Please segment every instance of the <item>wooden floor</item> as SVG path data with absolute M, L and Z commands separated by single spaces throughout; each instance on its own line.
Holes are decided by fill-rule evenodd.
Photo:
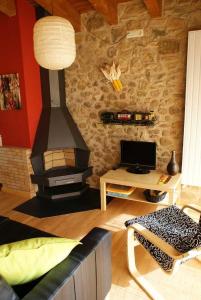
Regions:
M 108 229 L 113 232 L 112 255 L 112 264 L 113 276 L 110 300 L 144 300 L 148 299 L 147 297 L 135 283 L 130 276 L 127 270 L 126 259 L 126 231 L 123 223 L 128 219 L 134 216 L 146 214 L 156 209 L 155 205 L 139 203 L 122 199 L 115 199 L 108 205 L 106 213 L 99 210 L 94 210 L 86 212 L 77 213 L 40 219 L 33 217 L 14 211 L 13 208 L 27 200 L 21 196 L 0 192 L 0 215 L 6 216 L 12 219 L 20 222 L 57 235 L 72 238 L 82 238 L 91 229 L 96 226 Z M 139 271 L 144 274 L 145 278 L 151 282 L 154 287 L 163 295 L 165 300 L 197 300 L 201 299 L 201 286 L 200 282 L 201 274 L 201 264 L 196 259 L 181 266 L 179 271 L 172 278 L 163 273 L 155 262 L 143 248 L 139 246 L 137 255 L 139 263 Z

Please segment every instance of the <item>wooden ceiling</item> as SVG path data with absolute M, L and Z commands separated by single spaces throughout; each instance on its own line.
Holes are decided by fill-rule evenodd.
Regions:
M 1 12 L 5 14 L 10 17 L 15 15 L 16 13 L 15 0 L 0 0 L 0 12 Z
M 75 31 L 80 31 L 81 25 L 81 20 L 80 16 L 81 14 L 91 10 L 95 10 L 104 16 L 107 22 L 112 25 L 118 23 L 118 18 L 117 7 L 118 3 L 129 2 L 128 0 L 33 0 L 28 0 L 31 4 L 35 3 L 41 6 L 51 14 L 63 17 L 67 19 L 71 22 L 74 27 Z M 162 10 L 162 0 L 142 0 L 150 13 L 151 17 L 160 17 Z M 0 11 L 9 16 L 12 16 L 16 14 L 15 4 L 15 0 L 0 0 Z

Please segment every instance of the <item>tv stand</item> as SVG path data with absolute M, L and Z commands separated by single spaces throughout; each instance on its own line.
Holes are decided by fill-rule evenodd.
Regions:
M 138 166 L 133 166 L 128 168 L 127 167 L 127 172 L 137 174 L 146 174 L 150 173 L 150 170 L 144 167 Z
M 171 205 L 176 204 L 176 200 L 179 198 L 181 186 L 181 174 L 179 173 L 174 176 L 170 176 L 168 182 L 162 184 L 159 182 L 161 177 L 164 173 L 155 170 L 151 170 L 149 174 L 140 175 L 136 174 L 129 173 L 125 168 L 117 168 L 119 169 L 109 171 L 104 175 L 100 179 L 101 203 L 101 210 L 104 211 L 106 210 L 106 200 L 107 190 L 108 184 L 122 185 L 123 186 L 134 187 L 137 189 L 133 193 L 126 198 L 124 196 L 124 200 L 131 200 L 138 201 L 146 203 L 151 203 L 151 205 Z M 156 203 L 148 202 L 145 198 L 143 194 L 144 189 L 158 190 L 159 191 L 168 192 L 169 196 L 168 199 L 164 199 L 161 203 Z M 120 196 L 115 196 L 121 198 L 122 198 L 121 193 Z

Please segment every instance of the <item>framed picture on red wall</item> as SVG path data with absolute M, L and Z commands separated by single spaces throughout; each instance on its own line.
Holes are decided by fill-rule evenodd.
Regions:
M 19 74 L 17 73 L 13 73 L 15 74 L 4 74 L 0 75 L 0 110 L 17 110 L 21 108 L 21 99 L 20 95 L 19 78 Z

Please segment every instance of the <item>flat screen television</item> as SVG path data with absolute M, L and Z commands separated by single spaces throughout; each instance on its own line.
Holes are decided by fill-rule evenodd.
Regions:
M 121 165 L 124 166 L 128 166 L 132 167 L 133 166 L 137 166 L 151 170 L 155 169 L 156 167 L 156 143 L 154 142 L 135 141 L 131 141 L 121 140 L 120 144 L 121 146 Z

